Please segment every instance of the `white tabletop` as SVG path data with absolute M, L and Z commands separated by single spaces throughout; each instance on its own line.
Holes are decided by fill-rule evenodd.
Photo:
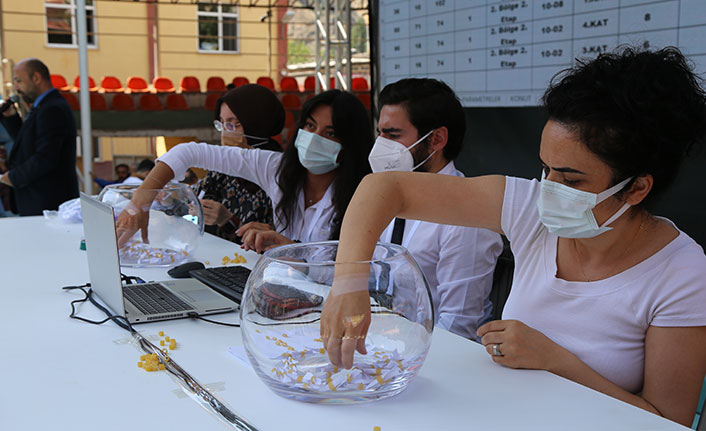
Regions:
M 0 388 L 0 430 L 72 429 L 86 430 L 225 429 L 223 425 L 182 392 L 165 372 L 146 372 L 136 366 L 142 352 L 129 342 L 129 334 L 112 323 L 93 325 L 70 319 L 70 301 L 82 295 L 62 291 L 61 286 L 83 284 L 89 280 L 85 253 L 79 249 L 82 226 L 32 217 L 0 220 L 0 290 L 4 296 L 0 316 L 0 369 L 3 373 Z M 671 430 L 687 428 L 543 371 L 513 370 L 494 364 L 481 346 L 441 329 L 435 329 L 430 353 L 418 376 L 402 394 L 373 403 L 339 406 L 309 404 L 278 397 L 261 382 L 251 367 L 228 352 L 229 347 L 242 345 L 239 329 L 184 319 L 137 325 L 136 329 L 145 335 L 155 335 L 161 330 L 178 341 L 179 347 L 169 354 L 177 363 L 260 430 L 349 430 L 370 431 L 377 425 L 382 431 L 405 430 L 630 430 L 634 429 Z M 237 252 L 248 259 L 248 266 L 254 265 L 258 255 L 244 252 L 236 245 L 206 234 L 194 256 L 198 260 L 220 267 L 222 258 Z M 165 269 L 122 268 L 124 273 L 152 280 L 168 279 Z M 102 318 L 90 303 L 80 307 L 82 316 Z M 238 322 L 236 313 L 212 316 L 216 320 Z

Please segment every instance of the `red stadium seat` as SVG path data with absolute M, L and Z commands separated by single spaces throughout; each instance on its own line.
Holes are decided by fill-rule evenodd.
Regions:
M 187 110 L 189 109 L 188 105 L 184 96 L 180 94 L 171 94 L 167 96 L 166 103 L 166 108 L 170 110 Z
M 183 93 L 201 93 L 200 83 L 197 77 L 191 76 L 182 77 L 180 84 L 180 91 Z
M 282 135 L 280 134 L 277 135 L 272 137 L 273 140 L 277 142 L 280 146 L 281 148 L 282 144 Z
M 304 85 L 304 90 L 308 92 L 309 91 L 315 91 L 315 89 L 316 81 L 314 76 L 309 76 L 305 78 Z
M 358 92 L 361 91 L 369 91 L 369 87 L 368 83 L 366 79 L 362 77 L 357 77 L 352 79 L 352 91 Z
M 75 111 L 81 110 L 80 109 L 80 104 L 77 98 L 74 94 L 66 92 L 61 92 L 61 94 L 65 99 L 68 103 L 71 109 Z
M 356 95 L 361 102 L 362 102 L 366 109 L 370 110 L 371 108 L 371 98 L 369 93 L 358 93 Z
M 136 108 L 132 97 L 129 95 L 123 93 L 119 93 L 114 95 L 112 101 L 111 100 L 112 109 L 118 111 L 132 111 L 136 110 Z
M 246 85 L 250 83 L 247 77 L 235 77 L 232 82 L 236 87 L 239 87 L 243 85 Z
M 155 111 L 162 110 L 163 108 L 160 101 L 158 95 L 150 93 L 147 93 L 140 96 L 139 102 L 139 106 L 141 110 L 150 111 Z
M 281 79 L 280 84 L 280 90 L 282 91 L 297 92 L 299 91 L 299 87 L 297 82 L 295 78 L 287 76 Z
M 71 86 L 69 86 L 66 80 L 62 75 L 58 74 L 51 74 L 51 82 L 53 87 L 60 91 L 69 91 L 71 90 Z
M 104 76 L 101 81 L 101 86 L 99 91 L 104 93 L 109 92 L 107 93 L 116 92 L 123 92 L 124 90 L 120 81 L 117 77 L 111 76 Z
M 285 147 L 288 146 L 289 143 L 293 143 L 294 139 L 294 135 L 296 134 L 297 130 L 297 128 L 293 126 L 291 127 L 289 127 L 287 131 L 287 137 L 285 145 Z
M 310 76 L 305 79 L 304 86 L 304 91 L 315 91 L 316 79 L 314 76 Z M 331 77 L 329 83 L 329 89 L 333 89 L 336 82 L 336 78 L 335 77 Z
M 206 92 L 224 92 L 227 88 L 224 80 L 220 77 L 209 77 L 206 84 Z
M 89 91 L 93 92 L 98 91 L 98 87 L 97 87 L 93 78 L 89 76 Z M 74 88 L 72 88 L 76 91 L 80 91 L 80 76 L 77 76 L 74 81 Z
M 273 91 L 275 91 L 275 85 L 273 80 L 269 77 L 259 77 L 256 82 L 257 84 L 265 87 Z
M 158 93 L 172 93 L 176 91 L 172 82 L 169 78 L 159 76 L 154 78 L 153 83 L 154 90 Z
M 105 99 L 102 94 L 94 93 L 90 93 L 90 102 L 91 110 L 96 111 L 108 111 L 108 106 Z
M 295 125 L 295 118 L 293 114 L 290 110 L 286 110 L 285 113 L 285 122 L 284 127 L 287 128 L 293 128 Z
M 298 95 L 292 94 L 284 94 L 281 100 L 282 104 L 285 109 L 300 110 L 302 106 L 301 101 Z
M 127 80 L 127 92 L 132 93 L 144 93 L 149 92 L 149 88 L 147 82 L 143 78 L 135 76 L 130 76 Z
M 217 100 L 222 95 L 219 93 L 212 93 L 214 94 L 209 94 L 206 98 L 205 105 L 204 103 L 204 108 L 211 111 L 215 110 Z

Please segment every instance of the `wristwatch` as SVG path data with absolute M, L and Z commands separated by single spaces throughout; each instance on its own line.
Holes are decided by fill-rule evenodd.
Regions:
M 240 222 L 239 218 L 235 215 L 233 215 L 229 220 L 228 218 L 227 224 L 228 224 L 234 228 L 236 231 L 240 226 Z

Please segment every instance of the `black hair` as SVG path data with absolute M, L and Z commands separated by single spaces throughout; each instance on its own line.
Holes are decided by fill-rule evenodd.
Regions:
M 198 177 L 194 170 L 192 168 L 188 168 L 185 172 L 185 176 L 183 180 L 181 182 L 189 184 L 191 184 L 192 180 L 194 182 L 198 181 Z
M 136 170 L 136 172 L 145 172 L 149 171 L 154 168 L 155 164 L 155 162 L 150 159 L 144 159 L 137 165 Z
M 443 155 L 446 160 L 454 160 L 459 154 L 462 148 L 466 127 L 465 116 L 461 104 L 453 90 L 444 82 L 428 78 L 410 78 L 397 81 L 384 87 L 380 94 L 379 103 L 381 108 L 386 105 L 401 105 L 406 109 L 410 123 L 418 130 L 418 137 L 423 136 L 433 129 L 445 126 L 448 130 L 448 141 L 443 150 Z
M 299 192 L 305 185 L 307 171 L 299 161 L 298 152 L 294 144 L 299 130 L 303 127 L 314 109 L 321 105 L 332 106 L 332 121 L 335 135 L 340 141 L 342 148 L 338 170 L 333 185 L 333 194 L 332 203 L 335 209 L 331 239 L 338 239 L 344 214 L 356 188 L 364 176 L 371 172 L 367 159 L 373 144 L 374 137 L 370 118 L 363 104 L 353 94 L 334 89 L 323 92 L 313 97 L 304 103 L 292 141 L 283 154 L 282 160 L 278 168 L 278 184 L 282 192 L 282 197 L 276 207 L 276 213 L 283 222 L 285 229 L 291 222 L 294 211 L 298 204 Z
M 595 60 L 588 62 L 579 61 L 576 66 L 559 73 L 553 79 L 542 100 L 549 117 L 572 130 L 585 146 L 613 170 L 613 185 L 627 178 L 650 174 L 654 179 L 651 191 L 641 204 L 647 207 L 666 190 L 676 176 L 682 159 L 694 144 L 701 144 L 706 136 L 706 99 L 699 77 L 694 74 L 686 59 L 677 48 L 671 47 L 652 52 L 624 46 L 614 52 L 599 55 Z M 627 190 L 631 184 L 622 189 Z
M 31 78 L 35 73 L 39 73 L 42 80 L 51 82 L 51 78 L 49 70 L 47 66 L 43 62 L 35 58 L 31 58 L 25 61 L 25 67 L 29 77 Z
M 130 169 L 128 165 L 123 163 L 116 165 L 114 169 L 117 171 L 117 169 L 123 167 L 129 170 Z

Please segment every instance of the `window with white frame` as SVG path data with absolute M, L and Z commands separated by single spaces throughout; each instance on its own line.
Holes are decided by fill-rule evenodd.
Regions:
M 50 45 L 77 46 L 77 13 L 76 0 L 45 0 L 46 23 L 47 35 L 47 43 Z M 89 46 L 95 46 L 96 42 L 95 7 L 94 0 L 86 0 L 87 41 Z
M 198 4 L 198 50 L 202 52 L 216 52 L 233 53 L 238 52 L 238 11 L 236 6 L 213 4 Z

